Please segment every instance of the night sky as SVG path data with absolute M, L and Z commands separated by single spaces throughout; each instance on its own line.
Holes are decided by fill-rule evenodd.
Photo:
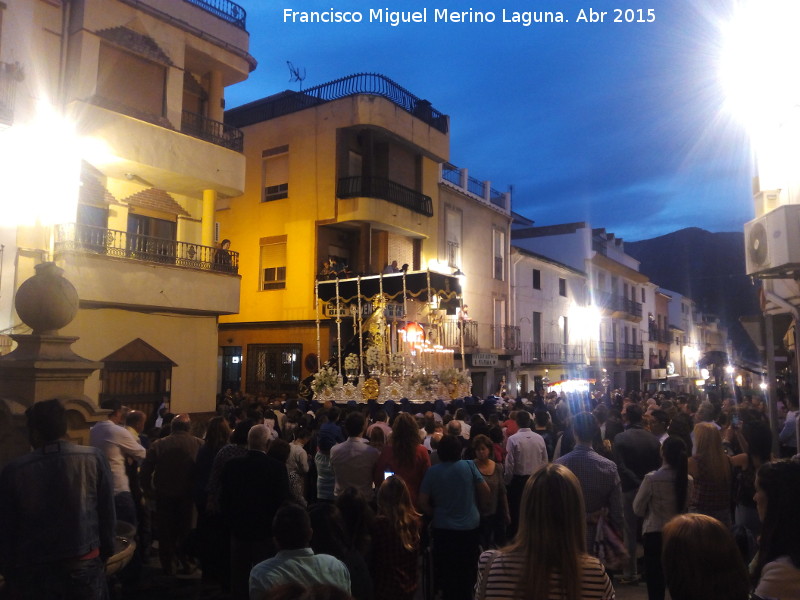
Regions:
M 250 52 L 260 64 L 247 81 L 225 90 L 229 108 L 287 89 L 298 90 L 301 84 L 291 81 L 286 60 L 305 71 L 304 89 L 354 73 L 373 72 L 384 74 L 451 117 L 451 162 L 502 191 L 513 185 L 513 209 L 541 225 L 585 220 L 631 241 L 654 237 L 692 225 L 714 231 L 743 231 L 743 224 L 754 217 L 749 185 L 753 170 L 746 134 L 726 111 L 716 68 L 721 45 L 720 26 L 730 17 L 735 0 L 512 0 L 504 1 L 400 0 L 395 3 L 301 0 L 290 1 L 236 0 L 247 12 Z M 284 23 L 284 9 L 327 12 L 331 10 L 362 12 L 362 23 Z M 370 8 L 392 11 L 420 11 L 427 7 L 427 23 L 369 23 Z M 436 9 L 494 13 L 495 23 L 434 22 Z M 562 12 L 565 23 L 503 23 L 503 8 L 510 20 L 515 12 Z M 590 18 L 590 10 L 608 13 L 602 22 L 577 22 L 581 9 Z M 626 23 L 625 18 L 648 20 L 655 16 L 654 22 Z

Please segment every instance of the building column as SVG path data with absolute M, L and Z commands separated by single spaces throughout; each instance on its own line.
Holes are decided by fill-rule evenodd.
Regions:
M 222 123 L 224 119 L 224 91 L 222 81 L 222 75 L 220 70 L 213 70 L 209 72 L 209 89 L 208 118 Z
M 211 189 L 207 189 L 203 191 L 203 199 L 201 229 L 202 234 L 201 243 L 205 246 L 214 246 L 214 235 L 215 213 L 216 200 L 217 196 L 216 190 Z

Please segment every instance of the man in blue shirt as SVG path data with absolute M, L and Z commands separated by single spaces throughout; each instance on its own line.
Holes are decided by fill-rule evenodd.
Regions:
M 304 508 L 294 504 L 288 504 L 277 511 L 272 524 L 272 530 L 275 542 L 279 550 L 275 556 L 254 566 L 250 573 L 249 586 L 249 595 L 251 600 L 260 600 L 270 588 L 286 584 L 297 583 L 308 586 L 319 585 L 331 585 L 341 589 L 349 594 L 351 589 L 349 571 L 341 561 L 327 554 L 315 554 L 310 547 L 312 532 L 310 518 Z

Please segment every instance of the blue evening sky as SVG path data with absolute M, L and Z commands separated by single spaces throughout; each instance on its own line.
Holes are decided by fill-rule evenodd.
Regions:
M 384 74 L 451 117 L 451 162 L 502 191 L 513 185 L 513 209 L 542 225 L 586 220 L 632 242 L 692 226 L 718 231 L 740 231 L 753 214 L 749 183 L 753 170 L 746 135 L 725 111 L 715 63 L 720 47 L 719 25 L 730 16 L 734 0 L 457 0 L 397 0 L 393 3 L 307 0 L 235 0 L 246 9 L 251 53 L 260 64 L 247 81 L 226 90 L 229 108 L 287 89 L 298 90 L 300 84 L 291 82 L 286 60 L 306 70 L 305 89 L 352 73 L 373 72 Z M 285 8 L 303 11 L 362 11 L 365 20 L 359 24 L 307 24 L 282 22 Z M 402 23 L 397 27 L 369 21 L 369 8 L 404 12 L 428 9 L 428 23 Z M 494 11 L 495 23 L 433 23 L 436 9 Z M 509 16 L 514 11 L 561 11 L 568 23 L 501 23 L 503 8 Z M 615 9 L 642 9 L 644 19 L 653 8 L 654 23 L 614 23 Z M 580 9 L 608 12 L 604 23 L 577 23 Z

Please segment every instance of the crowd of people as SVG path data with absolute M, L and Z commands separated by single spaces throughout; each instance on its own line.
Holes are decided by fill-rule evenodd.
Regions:
M 92 427 L 91 450 L 63 441 L 67 421 L 57 401 L 34 404 L 28 415 L 34 452 L 9 464 L 0 474 L 0 564 L 12 597 L 37 584 L 63 585 L 71 569 L 100 566 L 109 555 L 109 514 L 137 527 L 138 552 L 117 578 L 122 588 L 136 589 L 155 545 L 161 570 L 172 577 L 201 576 L 237 599 L 321 598 L 483 600 L 509 598 L 615 598 L 614 587 L 646 581 L 649 600 L 691 600 L 800 599 L 800 461 L 773 457 L 773 435 L 760 397 L 701 399 L 667 392 L 648 395 L 618 392 L 580 395 L 531 393 L 524 398 L 463 398 L 450 402 L 323 405 L 297 397 L 255 397 L 229 392 L 219 398 L 217 415 L 206 419 L 170 414 L 167 407 L 151 417 L 108 401 L 108 419 Z M 85 503 L 61 555 L 36 554 L 34 546 L 46 540 L 41 511 L 50 511 L 44 498 L 67 498 L 90 490 L 93 506 Z M 54 474 L 60 469 L 82 473 L 72 484 L 62 477 L 36 483 L 34 473 Z M 76 598 L 105 597 L 96 575 Z M 783 445 L 783 454 L 796 454 L 796 442 Z M 795 439 L 782 429 L 782 442 Z M 66 520 L 71 503 L 60 507 Z

